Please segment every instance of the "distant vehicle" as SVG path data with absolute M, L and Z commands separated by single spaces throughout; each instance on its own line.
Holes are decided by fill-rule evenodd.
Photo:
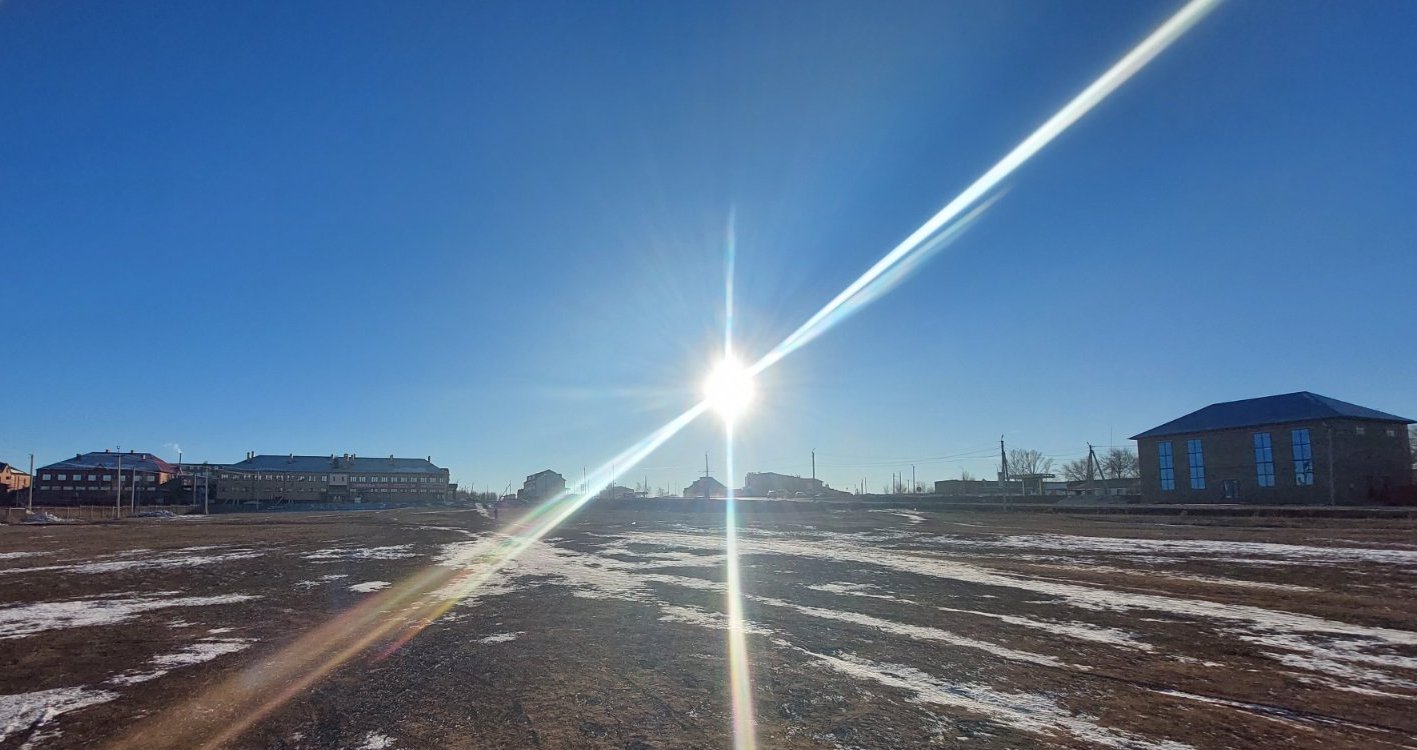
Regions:
M 800 491 L 794 493 L 794 498 L 805 498 L 809 497 L 808 493 Z
M 766 498 L 779 498 L 783 497 L 782 492 L 778 490 L 769 490 L 766 494 Z

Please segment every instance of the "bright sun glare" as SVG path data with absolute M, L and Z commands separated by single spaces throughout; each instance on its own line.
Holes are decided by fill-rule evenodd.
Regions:
M 754 387 L 751 374 L 745 366 L 734 357 L 729 355 L 719 362 L 710 374 L 704 384 L 704 395 L 710 406 L 727 421 L 731 422 L 744 413 L 753 399 Z

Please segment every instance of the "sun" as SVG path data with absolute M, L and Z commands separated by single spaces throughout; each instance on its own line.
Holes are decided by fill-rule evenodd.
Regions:
M 754 386 L 752 375 L 746 367 L 732 355 L 728 355 L 716 365 L 704 383 L 704 396 L 710 405 L 725 421 L 732 422 L 744 413 L 753 400 Z

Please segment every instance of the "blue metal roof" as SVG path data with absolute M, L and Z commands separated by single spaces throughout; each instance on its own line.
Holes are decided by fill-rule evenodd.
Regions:
M 438 474 L 446 471 L 425 459 L 377 457 L 364 457 L 337 455 L 332 456 L 272 455 L 262 454 L 225 467 L 235 471 L 266 472 L 324 472 L 335 471 L 344 472 Z
M 1293 393 L 1213 404 L 1132 437 L 1137 439 L 1251 427 L 1264 425 L 1342 419 L 1411 424 L 1413 420 L 1305 391 Z

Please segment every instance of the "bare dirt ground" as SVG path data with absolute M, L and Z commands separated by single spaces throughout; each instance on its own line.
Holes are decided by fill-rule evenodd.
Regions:
M 155 520 L 74 526 L 0 527 L 0 747 L 483 748 L 487 747 L 626 748 L 726 747 L 732 744 L 726 649 L 722 515 L 589 510 L 485 576 L 492 552 L 514 548 L 507 517 L 499 527 L 479 512 L 427 510 Z M 829 512 L 806 508 L 746 515 L 740 545 L 757 738 L 761 747 L 1160 748 L 1417 748 L 1417 525 L 1409 521 L 1236 521 L 977 513 Z

